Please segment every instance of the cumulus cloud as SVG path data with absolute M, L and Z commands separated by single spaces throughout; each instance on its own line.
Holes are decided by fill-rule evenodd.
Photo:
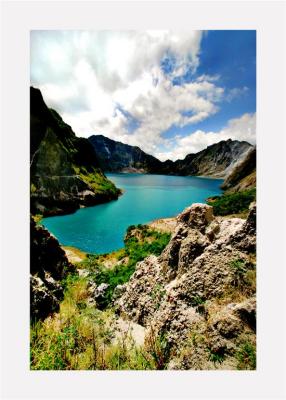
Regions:
M 177 136 L 173 139 L 171 144 L 169 144 L 170 150 L 165 152 L 157 152 L 156 156 L 163 161 L 169 159 L 173 160 L 182 159 L 188 154 L 192 153 L 196 153 L 215 143 L 217 143 L 222 140 L 232 139 L 233 140 L 246 141 L 255 146 L 256 140 L 256 113 L 246 113 L 239 118 L 231 119 L 228 123 L 225 128 L 217 132 L 206 132 L 199 130 L 189 135 L 182 137 Z
M 224 99 L 231 102 L 231 97 L 239 96 L 244 89 L 236 88 L 226 94 L 224 88 L 219 86 L 219 75 L 211 76 L 206 74 L 187 81 L 182 80 L 179 86 L 173 84 L 173 80 L 188 73 L 193 76 L 199 65 L 200 46 L 203 33 L 199 31 L 178 32 L 160 31 L 31 31 L 31 84 L 40 89 L 48 106 L 56 109 L 67 123 L 71 125 L 77 135 L 87 137 L 93 134 L 103 134 L 115 140 L 139 146 L 147 152 L 166 158 L 157 149 L 172 145 L 179 147 L 169 158 L 175 157 L 175 153 L 182 154 L 180 139 L 171 141 L 164 138 L 162 134 L 169 129 L 197 123 L 215 114 L 219 109 L 219 103 Z M 205 135 L 196 133 L 192 137 L 206 142 Z M 191 149 L 198 148 L 198 144 L 189 145 Z

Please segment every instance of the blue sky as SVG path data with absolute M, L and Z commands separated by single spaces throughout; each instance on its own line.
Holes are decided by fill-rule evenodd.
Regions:
M 204 34 L 201 43 L 200 56 L 200 63 L 196 73 L 187 72 L 184 76 L 174 80 L 174 84 L 182 85 L 186 82 L 190 82 L 203 74 L 211 76 L 218 76 L 217 82 L 223 86 L 230 94 L 230 98 L 224 99 L 220 102 L 220 110 L 210 118 L 197 123 L 178 128 L 174 126 L 161 134 L 165 137 L 169 138 L 174 136 L 174 134 L 187 135 L 198 130 L 219 131 L 225 126 L 228 120 L 238 117 L 246 113 L 256 113 L 256 31 L 252 30 L 240 31 L 231 30 L 227 31 L 222 30 L 220 31 L 209 31 Z M 161 65 L 164 72 L 169 72 L 172 64 L 166 57 Z M 246 88 L 240 94 L 232 98 L 231 91 L 235 88 Z
M 255 144 L 256 90 L 256 31 L 198 31 L 182 32 L 160 31 L 96 31 L 33 31 L 31 35 L 31 84 L 40 88 L 47 104 L 59 111 L 65 121 L 71 125 L 77 135 L 86 137 L 99 133 L 131 145 L 137 145 L 147 152 L 163 159 L 172 159 L 183 158 L 186 154 L 199 151 L 212 143 L 229 138 L 248 141 Z

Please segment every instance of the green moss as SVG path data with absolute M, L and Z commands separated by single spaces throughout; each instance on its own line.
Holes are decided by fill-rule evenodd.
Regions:
M 221 196 L 216 196 L 212 198 L 208 199 L 207 203 L 212 206 L 214 211 L 214 215 L 221 215 L 221 216 L 233 214 L 242 213 L 248 210 L 250 203 L 254 201 L 256 197 L 256 188 L 248 190 L 230 194 L 224 194 Z

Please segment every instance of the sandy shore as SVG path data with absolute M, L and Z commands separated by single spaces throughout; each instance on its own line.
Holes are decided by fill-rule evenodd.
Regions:
M 86 253 L 74 247 L 68 246 L 61 246 L 61 247 L 65 252 L 68 259 L 70 263 L 75 263 L 83 261 L 86 257 Z
M 176 217 L 171 217 L 173 218 L 163 218 L 154 220 L 147 224 L 147 225 L 156 230 L 158 230 L 164 232 L 168 232 L 173 233 L 177 224 Z

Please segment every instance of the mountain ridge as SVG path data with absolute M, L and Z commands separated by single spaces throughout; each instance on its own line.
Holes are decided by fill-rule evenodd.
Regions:
M 245 141 L 238 141 L 229 139 L 211 145 L 197 153 L 190 153 L 185 158 L 174 161 L 171 160 L 161 161 L 155 157 L 146 153 L 136 146 L 131 146 L 108 138 L 102 135 L 91 135 L 88 139 L 93 146 L 98 157 L 101 168 L 107 172 L 130 172 L 153 173 L 172 175 L 184 175 L 207 176 L 221 178 L 225 178 L 231 171 L 235 164 L 241 160 L 245 155 L 247 151 L 254 146 Z

